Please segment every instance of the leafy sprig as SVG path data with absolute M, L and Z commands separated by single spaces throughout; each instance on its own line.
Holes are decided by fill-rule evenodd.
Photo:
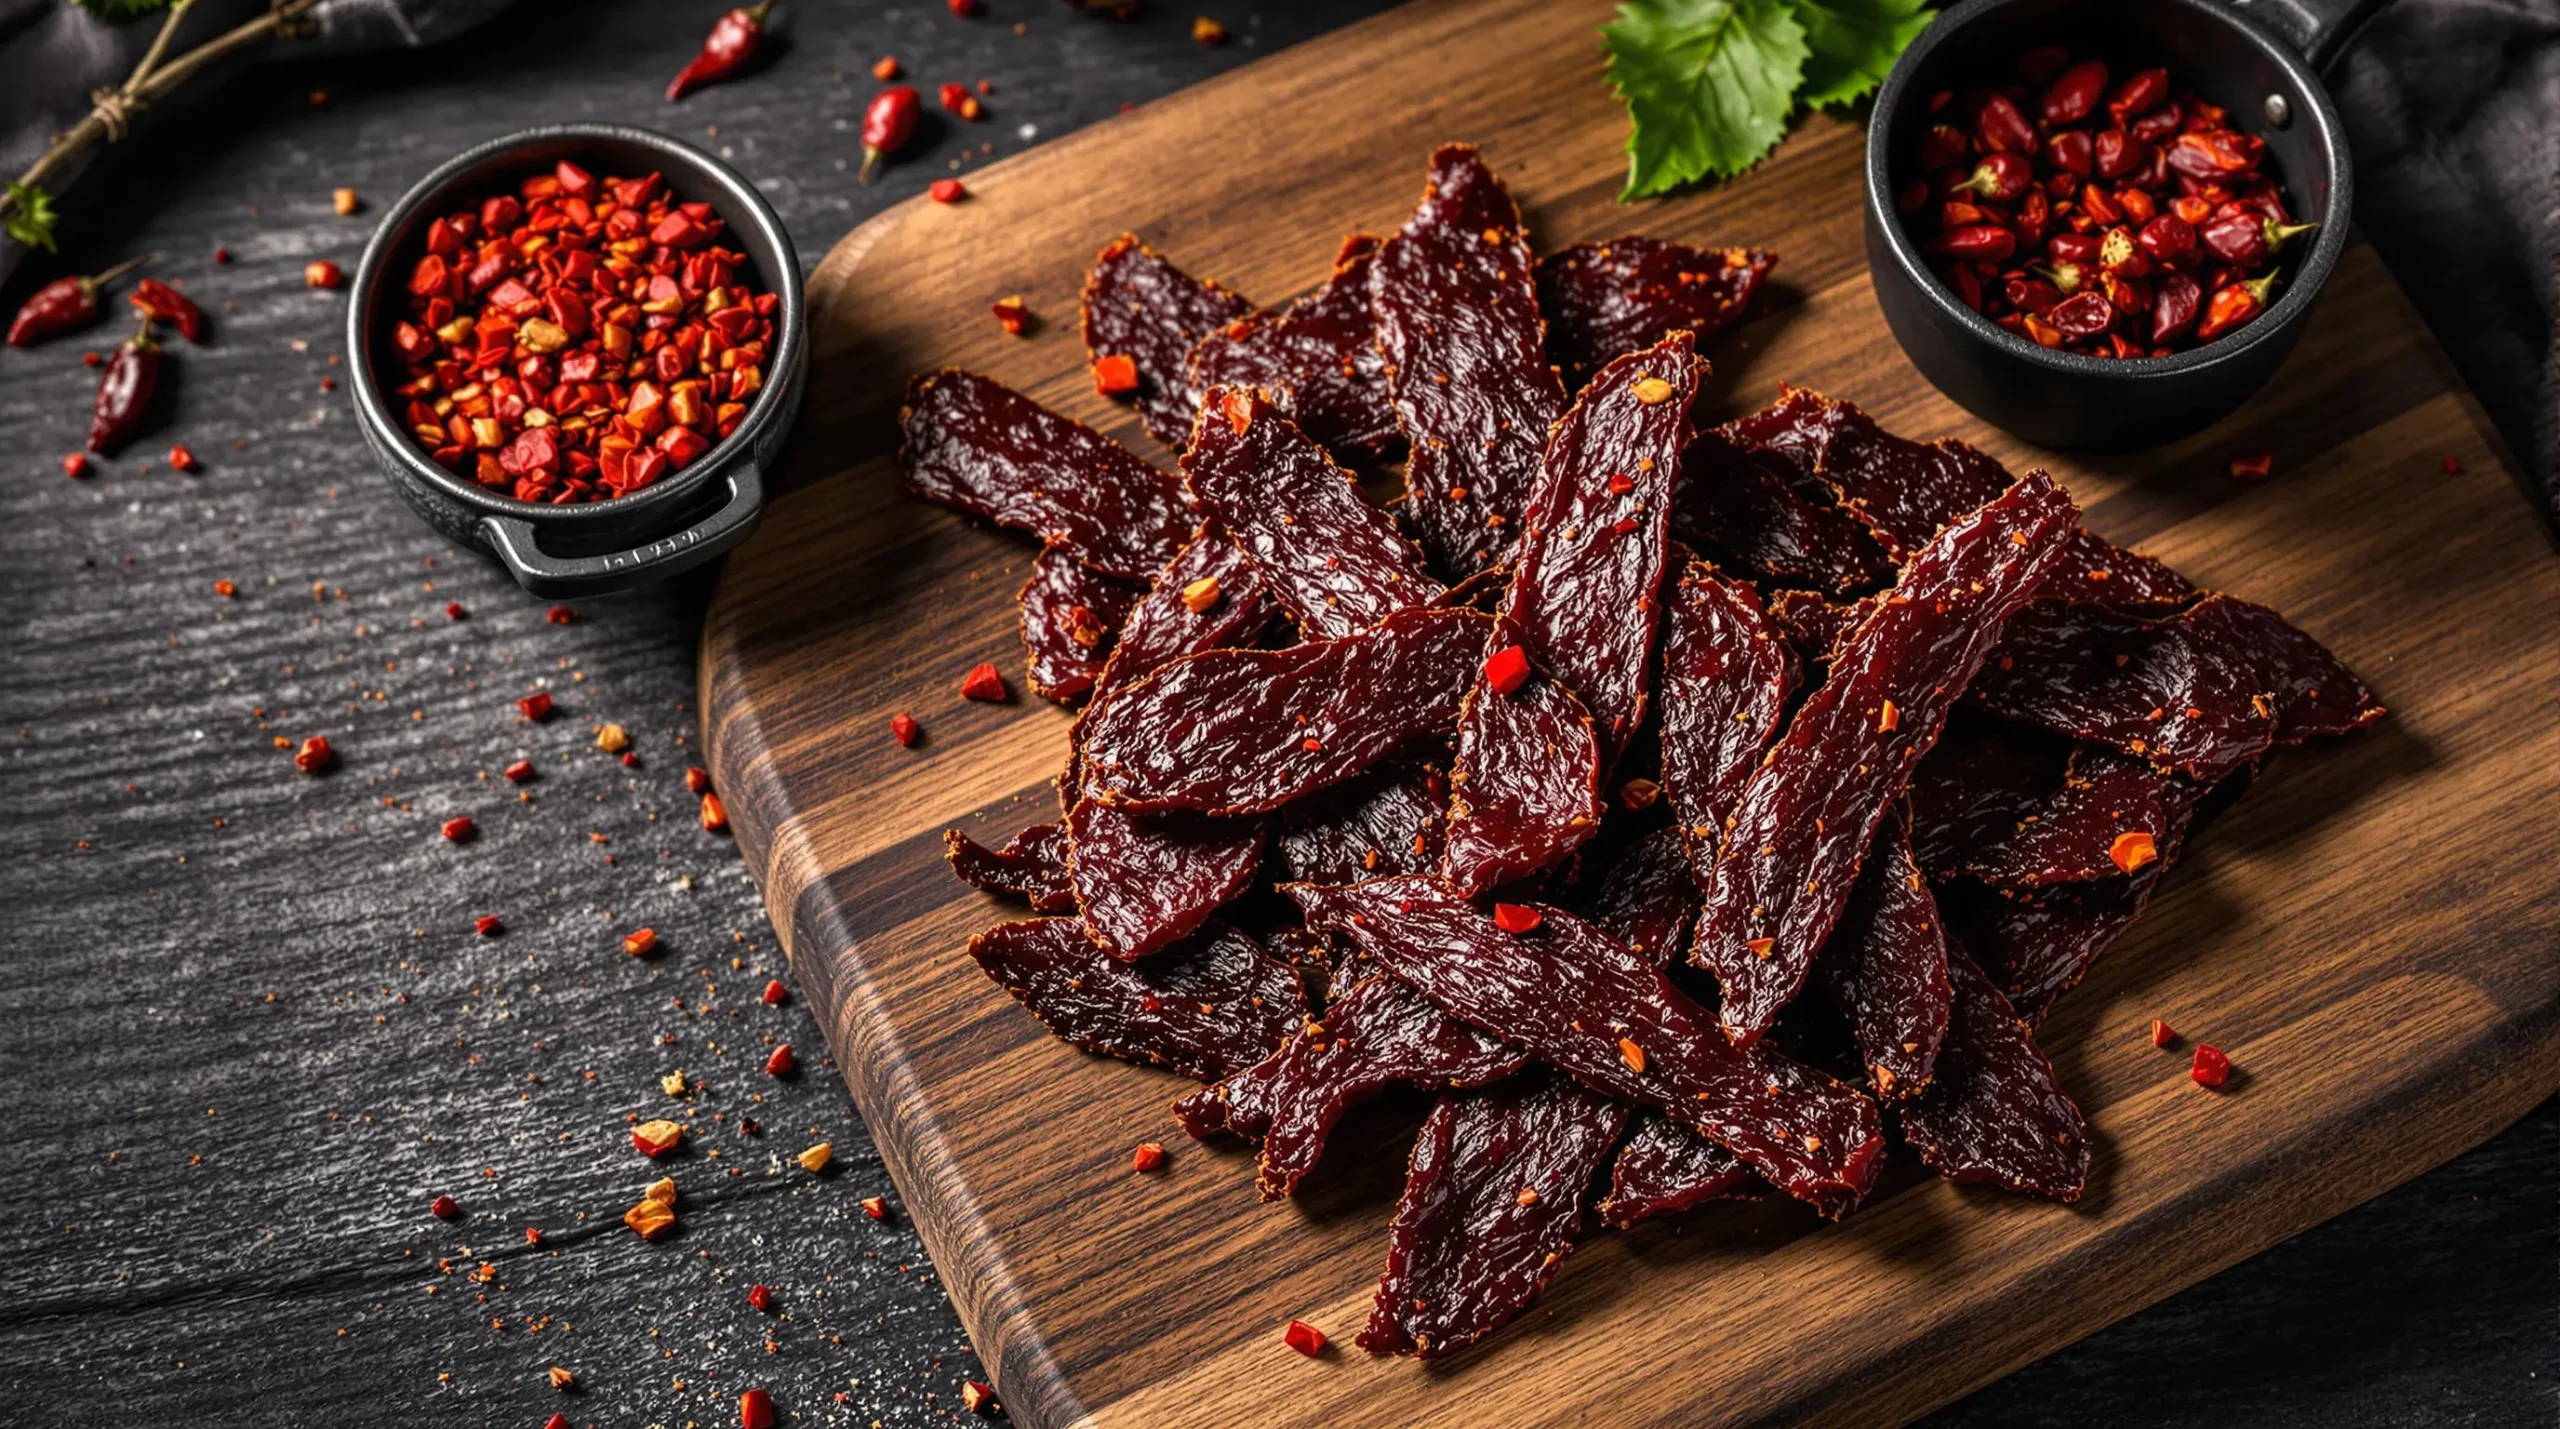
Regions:
M 5 225 L 6 235 L 26 247 L 52 251 L 56 248 L 55 231 L 58 215 L 51 196 L 42 188 L 30 183 L 11 181 L 4 186 L 10 206 Z

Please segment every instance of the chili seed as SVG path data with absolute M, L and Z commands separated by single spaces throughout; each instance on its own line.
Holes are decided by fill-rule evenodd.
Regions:
M 884 56 L 871 67 L 871 73 L 876 80 L 884 83 L 896 79 L 901 73 L 900 65 L 894 56 Z
M 547 1370 L 546 1375 L 549 1384 L 556 1390 L 565 1392 L 575 1384 L 575 1374 L 564 1366 L 553 1365 Z

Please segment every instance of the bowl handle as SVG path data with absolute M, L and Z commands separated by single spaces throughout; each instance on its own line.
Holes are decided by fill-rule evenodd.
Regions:
M 572 557 L 555 556 L 541 549 L 534 525 L 518 517 L 484 516 L 483 530 L 495 555 L 527 591 L 545 597 L 580 596 L 625 589 L 659 580 L 720 556 L 746 536 L 760 516 L 764 499 L 760 475 L 753 463 L 740 461 L 725 472 L 730 496 L 720 507 L 689 528 L 619 551 Z

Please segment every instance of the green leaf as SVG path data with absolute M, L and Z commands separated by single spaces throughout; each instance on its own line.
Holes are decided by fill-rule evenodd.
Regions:
M 73 4 L 90 12 L 111 23 L 118 23 L 139 18 L 168 8 L 173 0 L 72 0 Z
M 8 182 L 4 189 L 13 206 L 5 226 L 6 235 L 29 248 L 55 249 L 54 229 L 57 217 L 51 196 L 39 187 L 21 182 Z
M 1658 194 L 1703 177 L 1731 177 L 1759 162 L 1782 137 L 1809 51 L 1789 0 L 1626 0 L 1601 34 L 1610 58 L 1607 79 L 1630 109 L 1629 178 L 1621 199 Z
M 1794 0 L 1795 15 L 1802 24 L 1810 53 L 1803 72 L 1802 103 L 1815 108 L 1845 104 L 1862 97 L 1879 85 L 1903 50 L 1927 27 L 1937 14 L 1922 0 Z

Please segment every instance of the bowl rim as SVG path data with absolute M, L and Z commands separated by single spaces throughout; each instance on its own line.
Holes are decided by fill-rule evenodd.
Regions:
M 2346 246 L 2352 217 L 2353 171 L 2342 120 L 2324 86 L 2305 60 L 2263 24 L 2211 0 L 2161 0 L 2162 4 L 2207 15 L 2251 41 L 2303 98 L 2310 114 L 2294 116 L 2317 124 L 2329 151 L 2329 216 L 2274 305 L 2234 333 L 2169 357 L 2099 358 L 2047 347 L 1999 326 L 1960 301 L 1928 265 L 1892 202 L 1891 163 L 1894 121 L 1919 65 L 1968 24 L 2023 0 L 1964 0 L 1943 12 L 1905 49 L 1876 93 L 1866 135 L 1865 180 L 1867 213 L 1906 279 L 1922 290 L 1935 310 L 1971 336 L 2020 361 L 2072 376 L 2170 376 L 2230 361 L 2264 342 L 2289 341 L 2293 326 L 2316 298 Z
M 345 334 L 353 395 L 360 419 L 375 433 L 377 451 L 410 477 L 481 515 L 507 517 L 549 527 L 623 524 L 662 506 L 688 506 L 703 486 L 748 453 L 787 399 L 806 343 L 799 258 L 786 228 L 765 198 L 729 165 L 698 147 L 660 131 L 627 124 L 577 122 L 521 128 L 467 147 L 422 176 L 385 213 L 364 248 L 350 291 Z M 434 463 L 390 410 L 365 320 L 371 299 L 389 278 L 394 240 L 433 194 L 478 168 L 499 169 L 520 150 L 567 140 L 628 143 L 668 157 L 720 192 L 715 206 L 733 225 L 743 218 L 773 247 L 787 272 L 767 276 L 780 298 L 776 326 L 779 342 L 767 365 L 765 385 L 733 431 L 674 477 L 624 496 L 567 505 L 528 502 L 492 492 Z

